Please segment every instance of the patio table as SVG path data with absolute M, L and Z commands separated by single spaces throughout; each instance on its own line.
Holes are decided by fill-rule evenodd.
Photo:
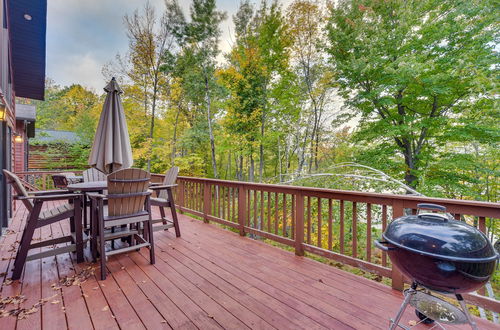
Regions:
M 80 192 L 84 194 L 92 192 L 102 193 L 107 187 L 107 181 L 91 181 L 89 182 L 84 182 L 69 184 L 65 189 L 75 192 Z M 84 230 L 88 230 L 88 224 L 91 224 L 87 220 L 87 198 L 86 195 L 83 199 L 83 210 Z
M 78 191 L 83 193 L 92 192 L 101 192 L 107 188 L 107 181 L 93 181 L 91 182 L 83 182 L 71 184 L 68 185 L 66 189 L 67 189 L 71 191 Z

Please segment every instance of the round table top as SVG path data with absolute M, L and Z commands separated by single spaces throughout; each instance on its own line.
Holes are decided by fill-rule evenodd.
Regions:
M 96 192 L 101 191 L 107 189 L 107 181 L 94 181 L 90 182 L 85 182 L 70 184 L 65 188 L 71 191 L 90 192 Z

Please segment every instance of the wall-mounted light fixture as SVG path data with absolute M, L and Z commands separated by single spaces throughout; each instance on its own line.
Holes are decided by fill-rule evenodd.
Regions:
M 6 120 L 6 116 L 7 110 L 5 105 L 1 103 L 0 104 L 0 121 L 4 121 Z
M 19 134 L 15 134 L 14 137 L 14 142 L 17 143 L 23 143 L 24 141 L 24 140 L 23 136 Z

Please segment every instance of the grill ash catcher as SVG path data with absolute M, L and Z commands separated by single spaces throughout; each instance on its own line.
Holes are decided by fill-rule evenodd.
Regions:
M 456 324 L 469 323 L 472 329 L 478 329 L 468 310 L 461 294 L 477 290 L 487 283 L 494 271 L 498 256 L 497 252 L 484 233 L 462 221 L 457 221 L 449 215 L 434 213 L 419 213 L 421 214 L 403 216 L 392 221 L 388 226 L 382 236 L 383 240 L 376 240 L 375 245 L 380 249 L 387 252 L 393 264 L 405 275 L 413 281 L 410 288 L 403 293 L 405 297 L 397 316 L 389 322 L 391 330 L 398 328 L 410 329 L 398 323 L 408 305 L 414 306 L 421 323 L 431 324 L 435 322 L 435 327 L 445 329 L 441 324 Z M 446 301 L 432 295 L 432 291 L 447 295 L 452 295 L 457 299 L 461 309 Z M 433 204 L 418 204 L 416 209 L 446 212 L 446 207 Z

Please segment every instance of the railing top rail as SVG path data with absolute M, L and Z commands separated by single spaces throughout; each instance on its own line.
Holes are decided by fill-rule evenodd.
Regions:
M 35 175 L 50 174 L 54 174 L 70 172 L 77 173 L 83 172 L 83 170 L 76 170 L 68 169 L 63 169 L 65 170 L 44 171 L 19 171 L 14 173 L 17 175 Z
M 244 186 L 250 189 L 276 191 L 294 194 L 300 193 L 306 195 L 320 195 L 320 197 L 327 197 L 335 198 L 340 196 L 349 199 L 349 197 L 355 199 L 361 198 L 364 199 L 372 199 L 374 203 L 387 204 L 391 204 L 395 200 L 408 202 L 408 207 L 412 204 L 425 202 L 439 204 L 446 206 L 458 206 L 487 209 L 496 213 L 497 217 L 500 218 L 500 203 L 466 200 L 427 197 L 410 195 L 403 195 L 384 193 L 363 192 L 333 189 L 295 186 L 246 182 L 193 177 L 179 176 L 178 178 L 183 180 L 192 181 L 205 182 L 215 184 Z

